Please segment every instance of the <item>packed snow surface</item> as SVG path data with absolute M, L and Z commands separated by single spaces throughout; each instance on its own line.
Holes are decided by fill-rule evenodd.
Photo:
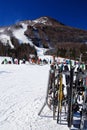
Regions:
M 61 124 L 61 125 L 56 123 L 56 120 L 53 120 L 52 115 L 52 111 L 46 105 L 42 112 L 40 116 L 38 116 L 38 112 L 39 112 L 45 100 L 47 86 L 49 69 L 50 68 L 49 65 L 45 65 L 43 66 L 26 64 L 25 66 L 24 64 L 18 65 L 12 65 L 14 64 L 9 65 L 5 64 L 7 65 L 0 65 L 0 130 L 62 130 L 68 130 L 67 124 Z

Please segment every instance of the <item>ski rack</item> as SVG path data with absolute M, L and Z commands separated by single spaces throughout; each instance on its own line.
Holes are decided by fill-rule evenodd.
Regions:
M 77 97 L 78 97 L 80 92 L 82 93 L 85 98 L 84 99 L 82 106 L 82 115 L 80 115 L 81 124 L 79 129 L 82 130 L 84 130 L 85 122 L 87 118 L 87 116 L 84 112 L 84 106 L 86 106 L 87 108 L 85 101 L 87 99 L 87 73 L 86 71 L 82 72 L 80 71 L 74 72 L 74 67 L 72 67 L 71 66 L 70 71 L 61 71 L 55 68 L 55 65 L 53 69 L 54 70 L 54 74 L 52 82 L 51 79 L 51 74 L 49 71 L 48 82 L 47 88 L 45 101 L 43 105 L 38 114 L 39 116 L 46 105 L 53 111 L 53 119 L 56 119 L 57 121 L 57 123 L 61 123 L 62 120 L 61 119 L 62 107 L 64 107 L 63 102 L 64 102 L 63 95 L 63 79 L 62 75 L 64 74 L 65 76 L 69 76 L 69 80 L 67 84 L 67 96 L 66 100 L 67 106 L 66 104 L 67 108 L 67 112 L 65 112 L 65 117 L 66 115 L 67 113 L 67 120 L 66 118 L 67 123 L 67 127 L 68 125 L 69 129 L 71 129 L 73 125 L 74 111 L 74 107 L 73 107 L 74 105 L 77 101 Z M 79 85 L 78 81 L 81 77 L 83 80 L 84 81 L 80 84 Z M 74 76 L 76 76 L 76 80 L 74 82 Z M 86 89 L 83 88 L 85 88 L 86 86 Z M 51 96 L 51 101 L 50 98 Z M 79 108 L 79 103 L 78 106 Z M 50 103 L 49 101 L 50 100 Z M 86 111 L 87 113 L 87 110 Z
M 87 128 L 87 124 L 86 126 L 87 120 L 87 108 L 85 113 L 84 111 L 84 105 L 86 109 L 87 107 L 85 100 L 87 99 L 87 81 L 86 83 L 87 79 L 87 72 L 85 71 L 77 71 L 77 73 L 74 73 L 72 69 L 71 68 L 70 77 L 70 87 L 68 95 L 69 95 L 68 100 L 69 104 L 68 102 L 68 119 L 67 117 L 68 125 L 68 126 L 70 130 L 73 124 L 74 126 L 73 122 L 74 120 L 73 117 L 74 119 L 74 115 L 76 112 L 74 106 L 76 103 L 77 105 L 77 109 L 80 109 L 78 108 L 82 107 L 80 111 L 79 110 L 76 110 L 80 112 L 77 113 L 81 113 L 79 115 L 80 119 L 80 123 L 78 127 L 78 129 L 82 130 L 86 130 Z M 78 97 L 80 97 L 80 95 L 83 99 L 83 103 L 81 104 L 78 103 Z M 76 75 L 76 80 L 77 81 L 73 82 L 73 76 Z

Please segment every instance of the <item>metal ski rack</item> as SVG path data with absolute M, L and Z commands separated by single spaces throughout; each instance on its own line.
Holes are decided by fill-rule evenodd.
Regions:
M 74 126 L 73 122 L 74 120 L 74 105 L 76 105 L 76 102 L 77 104 L 77 107 L 80 107 L 78 103 L 77 102 L 77 101 L 80 93 L 81 93 L 84 98 L 83 100 L 83 104 L 81 104 L 82 106 L 82 111 L 80 116 L 81 124 L 79 128 L 81 130 L 85 130 L 87 129 L 87 127 L 85 125 L 87 122 L 87 109 L 83 109 L 86 108 L 87 108 L 87 72 L 85 71 L 80 71 L 74 72 L 74 67 L 70 67 L 70 71 L 60 71 L 58 68 L 57 70 L 53 64 L 52 72 L 53 70 L 53 76 L 51 79 L 51 72 L 49 72 L 48 81 L 48 83 L 47 88 L 45 101 L 43 105 L 38 114 L 39 116 L 46 105 L 52 110 L 53 114 L 53 119 L 56 119 L 57 116 L 57 123 L 61 123 L 62 117 L 61 119 L 62 113 L 62 111 L 65 106 L 64 105 L 66 104 L 63 104 L 65 99 L 63 99 L 63 76 L 64 74 L 67 80 L 66 85 L 67 89 L 66 106 L 66 112 L 64 116 L 66 117 L 67 115 L 67 117 L 66 121 L 69 128 L 70 129 L 71 129 L 73 125 Z M 74 76 L 76 76 L 75 80 L 74 81 Z M 86 127 L 86 129 L 84 129 L 85 127 Z M 86 112 L 83 111 L 85 110 Z

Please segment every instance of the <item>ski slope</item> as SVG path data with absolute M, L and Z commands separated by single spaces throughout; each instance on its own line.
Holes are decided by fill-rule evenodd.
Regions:
M 40 116 L 38 116 L 38 112 L 39 112 L 45 100 L 47 84 L 48 79 L 49 65 L 40 66 L 38 65 L 34 65 L 26 64 L 28 65 L 21 64 L 19 65 L 7 64 L 5 65 L 0 65 L 0 130 L 55 130 L 53 129 L 58 130 L 64 129 L 62 130 L 68 130 L 66 123 L 60 125 L 56 123 L 56 120 L 53 120 L 52 116 L 52 112 L 46 105 L 42 112 Z

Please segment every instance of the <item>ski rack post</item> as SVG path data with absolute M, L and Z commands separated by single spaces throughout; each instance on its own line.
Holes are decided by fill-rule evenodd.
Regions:
M 47 86 L 46 95 L 45 101 L 38 114 L 39 115 L 40 115 L 45 106 L 49 104 L 47 102 L 48 98 L 48 94 L 49 88 L 50 76 L 50 71 L 48 77 L 48 82 Z

